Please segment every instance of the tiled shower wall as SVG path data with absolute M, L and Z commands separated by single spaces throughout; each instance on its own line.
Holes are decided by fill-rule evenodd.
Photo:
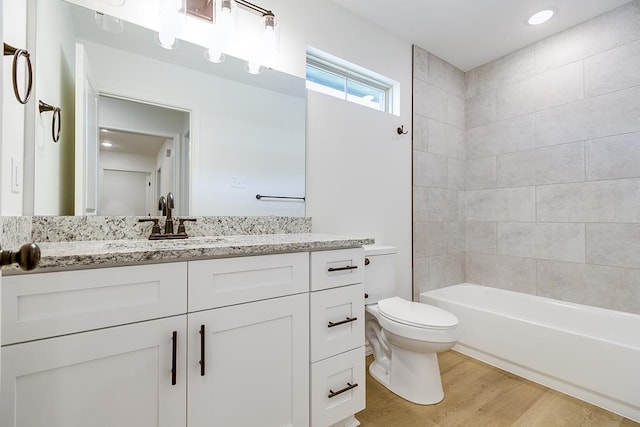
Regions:
M 443 284 L 464 282 L 465 245 L 464 216 L 461 208 L 463 200 L 465 157 L 464 137 L 465 112 L 464 91 L 465 87 L 464 73 L 433 55 L 418 47 L 414 47 L 413 112 L 413 150 L 414 246 L 413 250 L 414 274 L 414 300 L 421 291 L 439 287 Z
M 467 281 L 570 301 L 620 310 L 640 313 L 640 0 L 636 1 L 466 73 L 465 98 L 466 150 L 465 187 L 456 218 L 464 211 L 466 242 L 465 264 L 457 274 Z M 414 268 L 414 292 L 447 285 L 455 281 L 422 282 L 419 262 Z M 428 219 L 431 206 L 423 204 L 416 192 L 414 213 L 424 208 Z

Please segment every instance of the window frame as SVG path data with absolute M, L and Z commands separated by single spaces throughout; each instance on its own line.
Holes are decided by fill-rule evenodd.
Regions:
M 353 65 L 353 68 L 349 67 L 345 61 L 337 59 L 332 60 L 328 54 L 321 54 L 316 50 L 311 51 L 308 48 L 306 56 L 305 73 L 309 66 L 345 79 L 345 88 L 343 100 L 353 103 L 358 104 L 358 103 L 348 99 L 349 94 L 348 89 L 348 80 L 382 92 L 384 98 L 382 103 L 383 109 L 377 109 L 366 106 L 368 108 L 391 114 L 395 114 L 394 107 L 394 93 L 397 83 L 378 75 L 361 67 Z M 325 86 L 320 83 L 314 82 L 319 85 L 330 88 L 330 86 Z M 362 71 L 355 70 L 356 67 Z

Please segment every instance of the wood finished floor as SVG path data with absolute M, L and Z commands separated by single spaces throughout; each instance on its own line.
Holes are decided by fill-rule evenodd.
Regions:
M 524 379 L 453 351 L 449 351 L 438 355 L 445 396 L 444 400 L 438 404 L 426 406 L 413 404 L 395 395 L 369 376 L 367 369 L 366 392 L 366 409 L 355 415 L 363 427 L 374 427 L 497 426 L 533 426 L 548 427 L 563 426 L 632 427 L 640 424 L 592 405 Z M 373 359 L 370 355 L 367 359 L 367 368 Z

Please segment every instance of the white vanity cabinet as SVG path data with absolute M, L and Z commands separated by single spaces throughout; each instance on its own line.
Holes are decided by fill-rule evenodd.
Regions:
M 353 414 L 365 408 L 364 303 L 364 250 L 361 248 L 311 252 L 310 330 L 311 334 L 310 345 L 311 349 L 310 366 L 311 388 L 311 426 L 316 427 L 351 427 L 359 424 Z
M 364 408 L 364 253 L 362 248 L 222 258 L 132 266 L 15 275 L 2 278 L 2 348 L 0 390 L 0 425 L 4 427 L 207 427 L 212 426 L 315 427 L 356 425 L 354 414 Z
M 100 426 L 171 427 L 185 425 L 186 358 L 185 349 L 186 320 L 183 315 L 19 344 L 3 348 L 0 417 L 0 425 L 10 427 L 96 427 Z M 176 354 L 174 360 L 172 336 L 176 332 Z M 172 384 L 172 363 L 176 366 L 176 379 Z
M 0 387 L 0 425 L 8 427 L 84 427 L 99 426 L 172 427 L 186 424 L 186 315 L 186 263 L 110 268 L 4 277 L 2 290 L 3 342 L 2 361 Z
M 188 322 L 189 338 L 188 427 L 221 426 L 286 426 L 303 427 L 309 425 L 309 377 L 308 373 L 309 343 L 308 291 L 309 286 L 308 252 L 189 262 L 189 307 Z M 277 298 L 263 299 L 271 295 Z

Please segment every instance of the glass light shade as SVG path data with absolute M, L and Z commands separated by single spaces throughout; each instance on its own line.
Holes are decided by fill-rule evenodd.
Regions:
M 224 62 L 226 58 L 225 55 L 221 51 L 217 51 L 210 48 L 211 49 L 206 50 L 204 55 L 206 59 L 210 62 L 215 63 L 220 63 Z
M 156 37 L 156 42 L 162 47 L 166 49 L 173 49 L 177 47 L 177 34 L 181 31 L 186 19 L 186 8 L 184 4 L 184 0 L 160 0 L 159 6 L 160 18 L 160 24 L 158 33 Z
M 528 20 L 528 24 L 533 25 L 539 25 L 543 23 L 548 21 L 554 15 L 554 11 L 552 10 L 545 10 L 538 12 L 531 16 Z
M 262 73 L 262 69 L 261 64 L 253 61 L 248 61 L 245 66 L 245 72 L 246 70 L 249 74 L 253 74 L 256 75 Z
M 261 36 L 261 42 L 260 40 L 261 47 L 264 51 L 265 60 L 269 60 L 279 55 L 280 39 L 279 23 L 274 15 L 270 15 L 268 14 L 263 17 L 262 21 L 264 25 L 264 30 Z
M 95 12 L 94 16 L 94 20 L 97 26 L 102 30 L 106 32 L 115 33 L 122 33 L 124 30 L 124 23 L 121 19 L 108 15 L 106 15 L 100 12 Z

